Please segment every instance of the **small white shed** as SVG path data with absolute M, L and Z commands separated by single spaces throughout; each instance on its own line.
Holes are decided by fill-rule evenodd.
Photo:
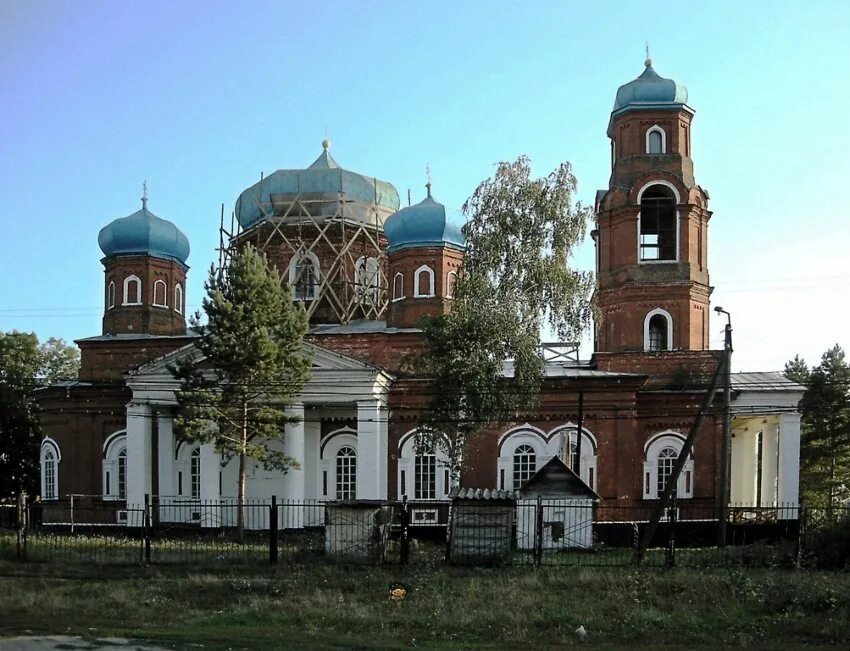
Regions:
M 537 537 L 541 536 L 540 544 L 544 550 L 551 550 L 571 548 L 590 548 L 593 543 L 593 507 L 599 497 L 583 480 L 556 455 L 534 474 L 518 491 L 516 538 L 517 548 L 527 550 L 537 548 L 538 542 Z

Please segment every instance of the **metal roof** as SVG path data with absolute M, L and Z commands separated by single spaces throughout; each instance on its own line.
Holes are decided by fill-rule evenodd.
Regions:
M 731 381 L 732 389 L 738 391 L 805 391 L 805 387 L 787 378 L 781 374 L 776 372 L 740 372 L 742 373 L 731 373 Z

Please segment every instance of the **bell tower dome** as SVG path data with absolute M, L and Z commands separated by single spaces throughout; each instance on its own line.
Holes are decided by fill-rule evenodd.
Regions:
M 97 241 L 105 256 L 102 260 L 105 272 L 103 335 L 138 334 L 165 335 L 182 335 L 186 334 L 185 305 L 186 275 L 188 268 L 186 262 L 190 251 L 188 239 L 173 223 L 159 218 L 148 210 L 145 191 L 140 210 L 128 216 L 113 221 L 100 231 Z
M 605 353 L 708 349 L 708 307 L 711 290 L 707 267 L 708 195 L 694 180 L 691 146 L 691 127 L 694 111 L 688 104 L 687 90 L 677 82 L 658 76 L 648 58 L 642 75 L 618 89 L 607 132 L 611 145 L 611 175 L 608 189 L 597 193 L 596 218 L 597 287 L 593 298 L 599 314 L 595 338 L 595 351 Z

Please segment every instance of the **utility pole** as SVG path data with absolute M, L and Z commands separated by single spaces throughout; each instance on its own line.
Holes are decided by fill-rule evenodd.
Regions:
M 722 433 L 721 450 L 719 524 L 718 529 L 718 545 L 722 547 L 726 545 L 726 535 L 730 494 L 731 426 L 731 371 L 732 339 L 731 314 L 718 305 L 713 311 L 727 316 L 727 322 L 724 332 L 724 367 L 725 367 Z

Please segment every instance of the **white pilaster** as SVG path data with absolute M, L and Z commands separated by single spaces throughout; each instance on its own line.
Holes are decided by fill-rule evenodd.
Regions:
M 128 523 L 132 526 L 142 526 L 141 511 L 144 506 L 145 495 L 150 495 L 151 491 L 151 409 L 147 404 L 129 403 L 126 410 L 127 424 L 127 491 Z
M 373 401 L 361 401 L 357 403 L 357 486 L 356 495 L 357 499 L 387 499 L 388 432 L 386 410 L 379 400 Z
M 285 424 L 284 453 L 299 463 L 299 468 L 290 468 L 284 476 L 283 485 L 283 495 L 278 496 L 286 500 L 303 500 L 305 495 L 305 429 L 303 404 L 298 403 L 286 407 L 286 413 L 299 419 L 297 422 Z
M 775 506 L 778 500 L 777 485 L 777 478 L 779 469 L 778 446 L 778 425 L 770 419 L 768 423 L 762 425 L 762 473 L 761 496 L 761 506 Z
M 173 418 L 170 410 L 167 409 L 159 412 L 158 425 L 158 495 L 170 498 L 176 495 L 174 462 L 175 450 L 175 441 L 173 429 Z
M 787 413 L 781 415 L 779 419 L 779 475 L 778 488 L 779 500 L 781 504 L 791 504 L 795 505 L 799 503 L 800 442 L 800 413 Z
M 304 435 L 304 459 L 303 463 L 304 485 L 304 498 L 309 499 L 316 499 L 321 497 L 320 492 L 321 488 L 320 483 L 319 458 L 320 453 L 321 421 L 317 418 L 310 420 L 308 415 L 303 423 Z

